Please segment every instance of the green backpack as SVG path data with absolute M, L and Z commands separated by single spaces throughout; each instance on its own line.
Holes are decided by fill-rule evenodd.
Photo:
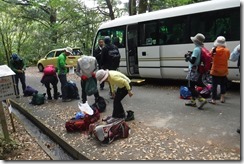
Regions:
M 33 94 L 32 99 L 30 104 L 37 105 L 41 105 L 45 103 L 45 97 L 46 93 L 41 94 L 37 93 L 35 94 Z

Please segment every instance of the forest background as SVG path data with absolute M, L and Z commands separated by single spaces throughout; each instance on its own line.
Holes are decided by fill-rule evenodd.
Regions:
M 36 65 L 37 61 L 52 49 L 70 46 L 71 47 L 80 47 L 83 54 L 90 55 L 92 44 L 98 28 L 104 22 L 118 18 L 122 16 L 139 14 L 188 4 L 201 2 L 207 0 L 0 0 L 0 65 L 7 64 L 12 53 L 16 53 L 25 59 L 27 66 Z

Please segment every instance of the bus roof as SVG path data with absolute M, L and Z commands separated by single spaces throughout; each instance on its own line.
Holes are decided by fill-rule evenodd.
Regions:
M 165 18 L 178 16 L 191 14 L 216 10 L 228 8 L 239 7 L 240 5 L 240 0 L 210 0 L 212 1 L 201 2 L 187 5 L 170 8 L 142 14 L 131 16 L 127 16 L 121 17 L 111 21 L 105 22 L 105 23 L 101 25 L 99 29 L 103 29 L 113 27 L 136 23 Z

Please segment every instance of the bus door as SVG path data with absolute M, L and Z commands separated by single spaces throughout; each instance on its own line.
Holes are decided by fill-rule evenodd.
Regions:
M 132 76 L 134 76 L 139 75 L 138 64 L 138 57 L 137 48 L 138 44 L 137 40 L 138 36 L 138 30 L 137 32 L 138 27 L 137 24 L 133 24 L 135 25 L 128 25 L 127 28 L 127 64 L 128 62 L 127 66 L 128 74 Z
M 151 21 L 149 22 L 144 22 L 139 24 L 139 29 L 140 29 L 139 33 L 138 52 L 138 63 L 140 75 L 141 77 L 156 78 L 161 78 L 161 68 L 160 47 L 158 43 L 157 22 L 155 21 Z

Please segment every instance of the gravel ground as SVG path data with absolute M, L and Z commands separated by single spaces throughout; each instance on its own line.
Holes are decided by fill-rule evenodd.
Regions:
M 21 97 L 21 98 L 15 100 L 17 101 L 32 114 L 41 121 L 49 128 L 51 129 L 63 139 L 91 160 L 240 160 L 240 148 L 224 146 L 210 140 L 203 143 L 188 137 L 184 137 L 172 129 L 165 127 L 165 128 L 154 126 L 147 126 L 147 120 L 141 121 L 136 119 L 132 121 L 128 122 L 128 124 L 131 128 L 131 133 L 129 137 L 125 139 L 120 139 L 115 141 L 109 145 L 102 145 L 93 138 L 88 138 L 87 132 L 77 133 L 67 133 L 64 126 L 65 122 L 75 115 L 75 113 L 79 111 L 77 104 L 79 100 L 74 100 L 71 102 L 64 103 L 59 100 L 46 101 L 46 103 L 40 106 L 34 106 L 29 103 L 32 97 Z M 25 148 L 21 151 L 16 150 L 16 156 L 8 157 L 11 160 L 15 160 L 19 158 L 27 160 L 33 158 L 40 160 L 49 159 L 42 156 L 35 155 L 41 152 L 34 152 L 39 149 L 38 146 L 33 149 L 32 145 L 26 149 L 32 154 L 22 157 L 20 152 L 24 152 Z M 36 68 L 27 70 L 27 77 L 35 76 L 35 78 L 40 79 L 42 75 L 41 73 L 36 74 Z M 22 138 L 23 147 L 29 146 L 27 145 L 36 139 L 29 137 L 25 142 L 24 137 L 15 137 L 18 138 Z M 101 118 L 106 115 L 112 112 L 111 106 L 112 102 L 110 99 L 106 112 L 101 114 Z M 37 90 L 46 92 L 45 91 L 43 86 L 37 85 Z M 69 75 L 68 78 L 72 79 L 79 80 L 75 75 Z M 19 135 L 25 130 L 21 130 L 15 135 Z M 93 99 L 93 97 L 89 97 L 90 103 Z M 127 109 L 131 108 L 128 102 Z

